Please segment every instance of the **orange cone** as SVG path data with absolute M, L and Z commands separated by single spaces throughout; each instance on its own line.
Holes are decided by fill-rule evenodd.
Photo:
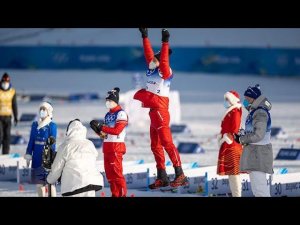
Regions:
M 101 192 L 101 197 L 105 197 L 105 192 Z

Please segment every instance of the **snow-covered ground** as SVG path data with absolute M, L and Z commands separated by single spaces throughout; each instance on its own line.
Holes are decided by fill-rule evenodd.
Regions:
M 198 162 L 200 166 L 211 165 L 216 165 L 218 154 L 216 135 L 219 131 L 222 116 L 225 110 L 223 106 L 223 95 L 227 90 L 235 89 L 242 95 L 245 89 L 250 85 L 260 84 L 264 95 L 268 97 L 274 106 L 271 111 L 272 117 L 272 125 L 282 127 L 289 135 L 288 140 L 273 140 L 274 158 L 281 147 L 289 147 L 293 144 L 295 148 L 300 147 L 300 78 L 273 78 L 242 75 L 244 76 L 198 74 L 177 73 L 170 88 L 180 91 L 182 122 L 190 126 L 193 136 L 174 136 L 175 142 L 191 140 L 198 142 L 205 149 L 205 153 L 195 154 L 181 154 L 182 162 Z M 19 93 L 31 93 L 66 95 L 71 93 L 96 92 L 103 96 L 107 91 L 116 86 L 120 87 L 122 92 L 128 91 L 133 87 L 131 82 L 133 73 L 120 71 L 113 72 L 103 71 L 32 71 L 8 70 L 13 84 Z M 70 103 L 60 101 L 54 102 L 54 120 L 59 126 L 57 143 L 61 142 L 64 136 L 66 124 L 72 119 L 79 118 L 86 124 L 92 119 L 104 117 L 106 110 L 104 100 L 90 102 Z M 124 158 L 125 161 L 143 159 L 147 162 L 155 162 L 150 149 L 150 142 L 148 128 L 138 129 L 129 125 L 127 139 L 127 152 Z M 9 182 L 0 182 L 0 196 L 36 196 L 34 185 L 25 185 L 25 191 L 18 191 L 18 184 Z M 274 161 L 275 167 L 287 167 L 290 172 L 300 172 L 300 161 Z M 39 103 L 31 103 L 19 102 L 19 114 L 37 112 Z M 12 128 L 12 134 L 21 133 L 28 140 L 30 129 L 30 124 L 22 124 Z M 136 190 L 129 190 L 129 195 L 142 196 L 157 196 L 162 193 L 140 192 Z M 11 146 L 11 153 L 25 154 L 26 145 Z M 89 128 L 88 137 L 96 137 Z M 103 160 L 103 154 L 99 148 L 99 159 Z M 109 196 L 109 190 L 105 188 L 106 196 Z M 244 111 L 243 120 L 248 112 Z M 0 70 L 0 74 L 5 71 Z

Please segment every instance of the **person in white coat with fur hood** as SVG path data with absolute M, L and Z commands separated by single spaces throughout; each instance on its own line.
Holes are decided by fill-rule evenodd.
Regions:
M 98 154 L 93 143 L 86 138 L 87 130 L 85 126 L 84 127 L 78 118 L 69 122 L 66 133 L 66 137 L 63 143 L 58 147 L 56 156 L 51 168 L 51 170 L 47 178 L 47 183 L 54 184 L 61 176 L 61 190 L 62 196 L 83 197 L 95 197 L 95 191 L 101 190 L 103 186 L 103 176 L 97 168 L 96 165 L 96 161 Z

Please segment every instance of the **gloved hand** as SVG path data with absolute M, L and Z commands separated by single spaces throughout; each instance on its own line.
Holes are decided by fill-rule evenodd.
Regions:
M 16 118 L 14 118 L 14 126 L 17 126 L 18 122 L 18 119 Z
M 241 135 L 239 134 L 235 134 L 234 132 L 233 136 L 235 141 L 240 144 L 240 140 L 239 140 Z
M 169 40 L 170 35 L 168 30 L 166 29 L 162 29 L 162 42 L 168 42 Z
M 91 121 L 90 122 L 90 127 L 99 135 L 102 129 L 102 127 L 104 124 L 104 122 L 102 121 L 93 120 Z
M 26 162 L 28 168 L 30 164 L 30 162 L 32 159 L 32 155 L 28 154 L 26 154 L 25 153 L 24 158 L 26 161 Z
M 146 28 L 139 28 L 140 33 L 141 31 L 142 37 L 143 38 L 149 37 L 148 36 L 148 29 Z

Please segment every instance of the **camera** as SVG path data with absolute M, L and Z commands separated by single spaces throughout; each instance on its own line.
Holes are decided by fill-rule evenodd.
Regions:
M 52 136 L 50 136 L 47 140 L 43 150 L 42 159 L 42 165 L 45 170 L 48 171 L 51 169 L 51 166 L 55 158 L 56 154 L 57 153 L 53 151 L 51 146 L 54 144 L 55 144 L 55 138 Z

